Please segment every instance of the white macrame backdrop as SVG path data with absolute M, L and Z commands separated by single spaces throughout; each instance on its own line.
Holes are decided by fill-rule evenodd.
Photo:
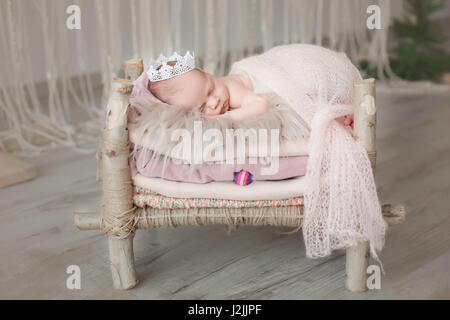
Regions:
M 8 151 L 7 142 L 15 141 L 20 147 L 16 153 L 25 156 L 34 156 L 43 151 L 62 145 L 71 146 L 82 152 L 93 152 L 93 149 L 84 149 L 79 145 L 89 140 L 96 139 L 103 128 L 104 108 L 112 77 L 117 76 L 123 61 L 132 58 L 142 57 L 145 63 L 163 53 L 167 55 L 175 50 L 183 54 L 187 49 L 195 52 L 198 66 L 210 73 L 221 76 L 228 72 L 227 67 L 234 61 L 284 43 L 313 43 L 330 47 L 335 50 L 345 51 L 353 61 L 364 56 L 379 67 L 381 79 L 383 70 L 391 74 L 387 57 L 388 26 L 394 2 L 387 0 L 283 0 L 128 0 L 0 0 L 0 150 Z M 382 8 L 383 30 L 366 30 L 367 6 L 376 3 Z M 66 7 L 75 3 L 81 7 L 81 30 L 70 30 L 66 28 Z M 50 140 L 50 144 L 36 145 L 30 142 L 33 134 L 38 134 Z M 100 90 L 94 90 L 99 87 L 98 74 L 102 75 Z M 35 76 L 39 72 L 46 75 L 41 79 Z

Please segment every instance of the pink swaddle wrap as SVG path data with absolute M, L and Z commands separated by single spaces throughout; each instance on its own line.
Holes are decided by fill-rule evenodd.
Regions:
M 369 159 L 367 153 L 341 125 L 333 119 L 353 113 L 353 84 L 362 80 L 358 71 L 345 55 L 318 46 L 301 44 L 293 44 L 275 47 L 262 54 L 246 58 L 233 64 L 230 74 L 245 71 L 281 97 L 307 121 L 311 128 L 308 165 L 306 176 L 308 180 L 307 189 L 304 195 L 305 217 L 303 225 L 303 232 L 307 256 L 312 257 L 323 257 L 329 255 L 333 250 L 357 245 L 361 241 L 369 241 L 372 256 L 378 260 L 376 250 L 382 250 L 387 225 L 383 218 Z

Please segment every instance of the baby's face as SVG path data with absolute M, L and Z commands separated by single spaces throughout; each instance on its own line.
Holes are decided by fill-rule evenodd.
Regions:
M 171 86 L 170 95 L 164 97 L 164 102 L 172 105 L 176 105 L 191 109 L 197 108 L 204 114 L 213 116 L 225 113 L 229 107 L 230 95 L 227 87 L 222 80 L 214 77 L 197 69 L 195 69 L 184 74 L 162 81 L 167 81 L 167 84 Z

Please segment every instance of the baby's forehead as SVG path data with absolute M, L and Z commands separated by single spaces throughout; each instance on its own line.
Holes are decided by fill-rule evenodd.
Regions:
M 194 91 L 203 91 L 208 80 L 207 76 L 202 72 L 197 70 L 193 70 L 180 76 L 173 78 L 172 86 L 179 92 L 186 93 Z
M 207 78 L 206 74 L 196 69 L 193 70 L 188 72 L 178 77 L 179 79 L 180 80 L 185 82 L 190 81 L 194 81 L 200 83 L 206 82 Z

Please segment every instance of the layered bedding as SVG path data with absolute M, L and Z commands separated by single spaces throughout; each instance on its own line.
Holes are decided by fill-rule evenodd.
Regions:
M 215 181 L 233 181 L 236 173 L 242 170 L 251 173 L 253 181 L 274 180 L 281 180 L 296 177 L 304 176 L 306 172 L 306 168 L 308 155 L 279 157 L 275 159 L 265 159 L 264 164 L 257 158 L 247 158 L 240 164 L 237 160 L 232 163 L 220 162 L 205 163 L 198 165 L 191 165 L 187 163 L 179 163 L 173 159 L 153 158 L 153 151 L 141 147 L 136 153 L 134 157 L 137 171 L 143 176 L 150 178 L 162 178 L 166 180 L 193 183 L 207 183 Z M 277 166 L 277 169 L 271 172 L 270 167 Z
M 232 208 L 236 209 L 245 208 L 285 207 L 302 205 L 303 197 L 294 197 L 286 199 L 276 200 L 237 200 L 208 198 L 195 198 L 169 197 L 154 192 L 144 187 L 134 186 L 133 193 L 133 200 L 136 206 L 143 208 L 147 206 L 157 209 L 188 209 L 211 208 Z
M 155 104 L 146 88 L 147 79 L 144 72 L 135 83 L 131 97 L 128 128 L 132 151 L 129 159 L 134 187 L 133 198 L 136 205 L 142 207 L 146 206 L 161 209 L 211 208 L 253 208 L 298 206 L 302 204 L 302 196 L 306 186 L 305 176 L 308 158 L 308 127 L 300 117 L 276 95 L 266 92 L 266 97 L 274 106 L 270 112 L 252 119 L 238 123 L 205 119 L 198 113 L 190 111 L 189 113 L 175 106 L 161 105 Z M 261 142 L 260 130 L 266 130 L 266 146 L 263 151 L 252 148 L 256 142 L 251 140 L 251 134 L 247 135 L 240 146 L 236 136 L 231 155 L 224 140 L 205 146 L 200 151 L 193 148 L 187 153 L 179 148 L 179 140 L 173 139 L 174 133 L 183 130 L 189 133 L 189 142 L 195 141 L 199 123 L 203 133 L 211 128 L 216 136 L 227 137 L 228 130 L 255 130 L 257 137 L 256 141 Z M 237 172 L 245 172 L 251 175 L 251 184 L 244 186 L 235 183 Z M 200 153 L 204 156 L 199 162 L 195 157 Z M 245 151 L 239 155 L 239 147 Z
M 216 181 L 204 184 L 184 182 L 172 181 L 159 178 L 152 178 L 146 177 L 137 171 L 135 160 L 131 156 L 130 163 L 133 185 L 166 197 L 179 198 L 196 198 L 245 201 L 254 200 L 282 200 L 302 196 L 306 187 L 306 180 L 305 176 L 288 179 L 273 181 L 268 180 L 260 181 L 256 181 L 249 185 L 244 187 L 238 185 L 231 181 Z

